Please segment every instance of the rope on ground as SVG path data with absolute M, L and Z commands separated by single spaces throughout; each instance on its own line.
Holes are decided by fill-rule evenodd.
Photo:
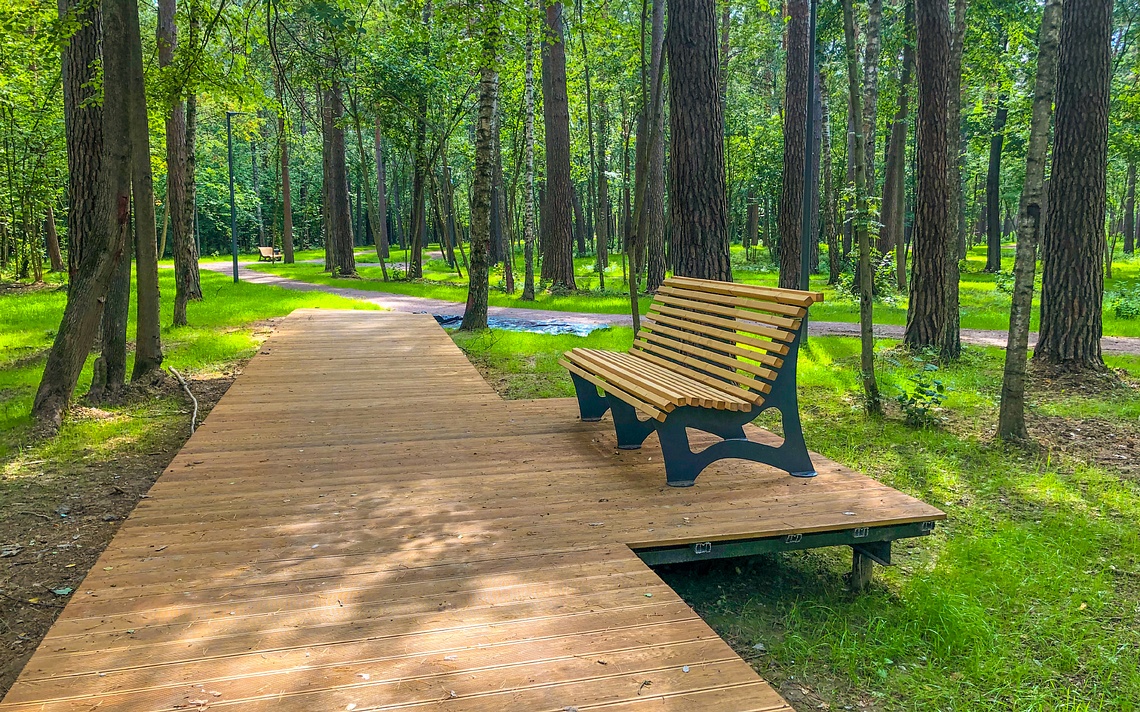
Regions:
M 193 410 L 190 427 L 190 432 L 192 436 L 196 428 L 196 422 L 198 411 L 198 402 L 196 398 L 190 390 L 187 383 L 179 372 L 171 366 L 167 368 L 177 379 L 184 389 L 186 393 L 193 402 Z

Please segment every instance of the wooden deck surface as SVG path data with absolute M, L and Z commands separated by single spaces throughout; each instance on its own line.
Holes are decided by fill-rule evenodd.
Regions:
M 763 465 L 726 460 L 706 470 L 691 489 L 668 488 L 655 437 L 640 452 L 617 451 L 611 423 L 579 423 L 572 399 L 503 402 L 428 315 L 300 310 L 283 322 L 131 515 L 75 594 L 5 699 L 1 710 L 443 710 L 772 711 L 792 709 L 629 549 L 941 519 L 942 512 L 817 455 L 818 478 L 797 480 Z

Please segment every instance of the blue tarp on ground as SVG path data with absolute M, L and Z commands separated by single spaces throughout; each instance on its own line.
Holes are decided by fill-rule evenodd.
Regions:
M 546 334 L 571 334 L 579 336 L 586 336 L 595 330 L 606 328 L 602 325 L 571 321 L 557 320 L 535 320 L 512 318 L 488 317 L 488 328 Z M 440 325 L 446 328 L 458 328 L 462 321 L 462 316 L 433 314 L 433 316 Z

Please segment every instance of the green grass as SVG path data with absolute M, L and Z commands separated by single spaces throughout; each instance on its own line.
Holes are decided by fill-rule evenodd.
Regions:
M 599 293 L 594 256 L 575 258 L 577 293 L 565 295 L 539 294 L 535 302 L 525 302 L 518 298 L 522 280 L 522 260 L 516 254 L 515 267 L 516 294 L 508 295 L 503 290 L 502 266 L 495 266 L 491 278 L 490 305 L 595 313 L 628 314 L 629 307 L 620 255 L 611 255 L 606 281 L 607 291 Z M 425 259 L 423 280 L 412 282 L 397 280 L 384 283 L 373 251 L 368 248 L 358 248 L 358 254 L 371 261 L 358 263 L 359 279 L 336 279 L 323 272 L 320 264 L 275 265 L 259 264 L 254 268 L 313 283 L 433 298 L 459 303 L 465 302 L 467 293 L 466 270 L 462 279 L 441 259 Z M 960 284 L 961 326 L 968 329 L 1007 330 L 1011 295 L 999 289 L 997 275 L 983 272 L 986 258 L 984 247 L 977 247 L 968 253 Z M 825 302 L 812 307 L 812 318 L 822 321 L 857 322 L 860 316 L 857 299 L 826 284 L 826 276 L 815 275 L 810 288 L 825 292 Z M 764 251 L 758 251 L 756 262 L 746 262 L 739 245 L 732 247 L 735 280 L 743 283 L 776 286 L 779 274 Z M 1119 255 L 1114 263 L 1114 279 L 1105 281 L 1106 294 L 1118 290 L 1140 288 L 1140 258 Z M 906 323 L 907 301 L 906 294 L 892 294 L 888 299 L 875 304 L 875 323 L 901 325 Z M 1109 307 L 1103 313 L 1103 333 L 1107 336 L 1140 337 L 1140 319 L 1120 319 Z M 1010 273 L 1013 265 L 1013 248 L 1003 248 L 1002 269 Z M 406 259 L 406 251 L 393 250 L 388 262 L 402 266 Z M 1035 298 L 1031 329 L 1037 330 L 1039 317 L 1038 294 Z M 642 314 L 649 305 L 649 298 L 641 298 Z
M 32 440 L 29 412 L 48 351 L 55 334 L 66 299 L 66 290 L 59 286 L 0 293 L 0 476 L 10 479 L 35 473 L 26 463 L 40 460 L 51 466 L 78 460 L 94 462 L 124 448 L 143 449 L 161 430 L 185 419 L 181 399 L 164 397 L 107 409 L 96 417 L 68 417 L 57 437 L 49 440 Z M 203 270 L 200 279 L 205 300 L 188 304 L 188 328 L 169 327 L 174 288 L 172 271 L 162 269 L 160 276 L 165 363 L 187 376 L 206 376 L 226 371 L 255 352 L 259 341 L 254 332 L 255 323 L 264 319 L 286 315 L 297 308 L 375 308 L 369 304 L 321 293 L 305 293 L 246 283 L 233 284 L 227 277 Z M 90 386 L 92 355 L 82 373 L 75 395 L 82 396 Z M 134 336 L 134 294 L 128 334 Z
M 1030 451 L 993 442 L 1002 365 L 1001 350 L 969 348 L 963 360 L 939 372 L 951 389 L 945 426 L 918 431 L 906 426 L 893 402 L 885 419 L 869 419 L 861 413 L 857 340 L 813 337 L 800 360 L 801 405 L 807 442 L 813 449 L 945 510 L 950 519 L 930 537 L 895 546 L 897 567 L 877 570 L 876 584 L 861 596 L 848 593 L 841 577 L 850 565 L 850 553 L 836 549 L 664 569 L 665 580 L 767 677 L 789 690 L 805 685 L 836 709 L 942 710 L 1136 710 L 1140 705 L 1140 490 L 1140 482 L 1080 456 L 1049 449 Z M 515 397 L 572 396 L 571 382 L 556 362 L 557 354 L 570 347 L 624 348 L 631 341 L 630 329 L 610 329 L 584 337 L 497 333 L 454 337 L 502 392 Z M 1076 419 L 1094 417 L 1123 432 L 1134 432 L 1140 417 L 1140 401 L 1131 389 L 1098 398 L 1041 391 L 1030 393 L 1031 429 L 1038 418 L 1062 416 L 1073 427 L 1087 427 Z M 879 376 L 884 396 L 893 398 L 914 368 L 891 341 L 877 344 Z M 1140 377 L 1140 357 L 1108 357 L 1110 365 Z

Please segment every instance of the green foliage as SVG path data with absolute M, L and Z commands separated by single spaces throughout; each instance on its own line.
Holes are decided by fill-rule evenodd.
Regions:
M 1140 285 L 1108 293 L 1105 298 L 1106 304 L 1118 318 L 1128 320 L 1140 319 Z
M 931 427 L 942 422 L 941 411 L 948 394 L 948 390 L 941 379 L 934 377 L 939 370 L 938 365 L 924 357 L 911 357 L 912 364 L 919 369 L 906 378 L 912 384 L 908 387 L 900 387 L 896 399 L 903 413 L 906 424 L 912 427 L 921 428 Z M 890 362 L 897 367 L 903 366 L 900 362 L 894 360 Z

